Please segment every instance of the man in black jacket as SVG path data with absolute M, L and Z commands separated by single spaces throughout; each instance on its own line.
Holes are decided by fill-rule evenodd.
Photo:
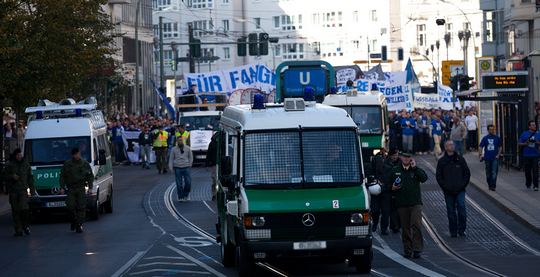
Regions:
M 439 185 L 442 189 L 444 193 L 447 209 L 447 213 L 449 224 L 450 237 L 465 236 L 466 222 L 465 189 L 470 180 L 470 171 L 464 158 L 455 151 L 455 147 L 453 141 L 449 140 L 445 144 L 445 155 L 438 161 L 436 173 L 436 178 Z

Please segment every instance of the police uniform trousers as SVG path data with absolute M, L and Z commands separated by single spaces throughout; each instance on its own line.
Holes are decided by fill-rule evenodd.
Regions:
M 376 231 L 380 218 L 380 223 L 381 231 L 385 232 L 388 228 L 391 211 L 391 201 L 392 196 L 390 192 L 382 192 L 380 195 L 372 196 L 371 201 L 371 207 L 373 222 L 373 226 L 372 231 Z
M 79 224 L 85 223 L 86 215 L 86 195 L 84 187 L 73 187 L 68 190 L 67 194 L 66 205 L 67 203 L 67 208 L 70 214 L 72 223 Z
M 21 190 L 19 191 L 13 191 L 9 193 L 9 201 L 11 206 L 15 232 L 18 233 L 22 232 L 24 228 L 28 227 L 30 222 L 30 215 L 28 201 L 28 195 L 26 190 Z
M 408 207 L 402 207 L 398 208 L 399 217 L 402 229 L 402 240 L 405 254 L 412 254 L 414 250 L 414 252 L 422 252 L 424 247 L 423 242 L 422 229 L 422 205 L 416 205 Z
M 167 159 L 168 155 L 168 148 L 166 147 L 155 147 L 154 149 L 156 157 L 156 164 L 157 168 L 159 171 L 163 171 L 167 169 L 168 163 Z

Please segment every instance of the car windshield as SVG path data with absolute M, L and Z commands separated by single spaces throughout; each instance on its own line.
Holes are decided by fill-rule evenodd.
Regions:
M 218 131 L 219 129 L 219 121 L 220 117 L 218 116 L 184 116 L 180 118 L 180 124 L 181 124 L 185 125 L 186 129 L 186 130 L 190 131 L 195 130 L 209 130 Z
M 345 109 L 352 118 L 357 125 L 361 134 L 378 134 L 382 133 L 382 115 L 381 108 L 377 106 L 353 106 L 351 107 L 340 107 Z
M 91 150 L 89 137 L 70 137 L 66 138 L 58 138 L 34 139 L 26 140 L 25 145 L 25 156 L 31 165 L 47 165 L 62 164 L 67 160 L 71 158 L 71 150 L 76 147 L 78 147 L 81 153 L 81 157 L 87 161 L 91 162 Z
M 355 130 L 336 130 L 312 131 L 304 130 L 303 131 L 248 133 L 245 137 L 245 183 L 249 186 L 274 186 L 285 185 L 289 187 L 318 186 L 323 186 L 327 187 L 347 185 L 358 185 L 362 179 L 359 161 L 358 140 Z

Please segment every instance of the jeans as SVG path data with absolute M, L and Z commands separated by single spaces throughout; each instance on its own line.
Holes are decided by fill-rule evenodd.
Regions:
M 461 155 L 463 155 L 463 141 L 459 140 L 453 140 L 455 147 L 455 151 Z
M 495 189 L 496 187 L 496 183 L 498 172 L 498 160 L 494 159 L 495 160 L 485 160 L 485 164 L 486 180 L 489 187 L 490 188 Z
M 449 230 L 451 235 L 460 234 L 465 232 L 466 228 L 466 222 L 467 218 L 466 214 L 465 195 L 465 190 L 457 194 L 445 193 L 444 195 L 447 208 L 447 213 L 449 224 Z
M 177 192 L 178 196 L 179 199 L 188 197 L 189 194 L 191 190 L 191 181 L 190 168 L 181 168 L 175 167 L 174 169 L 175 175 L 175 179 L 177 188 Z
M 152 147 L 151 145 L 144 145 L 140 147 L 140 156 L 142 163 L 144 167 L 148 167 L 150 164 L 150 159 L 151 155 Z
M 413 145 L 414 139 L 413 141 L 414 136 L 412 135 L 402 135 L 402 146 L 404 151 L 413 152 Z
M 124 161 L 125 157 L 124 155 L 125 151 L 124 145 L 123 141 L 115 141 L 113 142 L 114 144 L 115 158 L 115 162 L 120 162 Z
M 526 187 L 530 189 L 532 183 L 535 188 L 538 188 L 538 177 L 539 173 L 538 162 L 538 157 L 523 157 L 524 162 L 523 163 L 525 173 L 526 181 Z

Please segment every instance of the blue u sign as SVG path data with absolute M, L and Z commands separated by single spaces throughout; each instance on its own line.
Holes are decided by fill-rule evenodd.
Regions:
M 323 68 L 289 68 L 283 72 L 283 79 L 284 97 L 303 97 L 305 87 L 312 87 L 315 91 L 315 95 L 325 95 L 327 88 L 327 71 Z

